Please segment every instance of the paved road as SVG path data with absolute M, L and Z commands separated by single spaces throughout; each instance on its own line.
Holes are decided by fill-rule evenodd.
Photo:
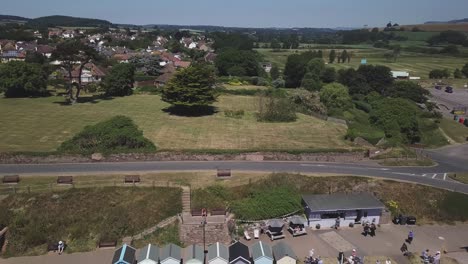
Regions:
M 178 171 L 215 170 L 219 168 L 228 168 L 234 171 L 254 171 L 304 173 L 326 173 L 369 176 L 386 178 L 413 182 L 461 192 L 468 193 L 468 185 L 462 184 L 451 180 L 446 174 L 452 171 L 468 171 L 468 169 L 461 170 L 458 167 L 454 170 L 454 165 L 450 163 L 442 163 L 438 166 L 434 167 L 384 167 L 360 163 L 349 164 L 335 163 L 280 162 L 259 162 L 237 161 L 211 161 L 207 162 L 185 161 L 183 162 L 129 162 L 107 163 L 86 163 L 52 164 L 30 164 L 26 165 L 4 164 L 0 164 L 0 175 L 12 174 L 31 175 L 88 174 L 139 172 Z

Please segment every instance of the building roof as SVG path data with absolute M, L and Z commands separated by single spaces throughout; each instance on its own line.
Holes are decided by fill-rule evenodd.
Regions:
M 218 242 L 214 244 L 213 244 L 208 247 L 208 261 L 218 258 L 220 258 L 226 261 L 226 263 L 229 259 L 229 253 L 228 248 L 224 245 Z
M 48 45 L 38 45 L 37 48 L 37 52 L 44 54 L 48 53 L 52 53 L 54 51 L 54 47 L 52 47 Z
M 385 208 L 385 206 L 377 199 L 372 195 L 368 193 L 350 194 L 346 194 L 339 193 L 335 194 L 309 195 L 303 195 L 302 198 L 311 211 L 334 211 L 341 210 L 364 209 L 370 209 Z
M 275 258 L 275 260 L 279 260 L 287 256 L 297 260 L 297 256 L 296 255 L 289 245 L 283 241 L 280 242 L 272 247 L 273 254 Z
M 115 251 L 113 258 L 112 263 L 121 263 L 122 261 L 127 263 L 131 264 L 135 262 L 135 254 L 136 250 L 132 247 L 131 247 L 126 244 L 124 244 L 124 245 Z
M 106 73 L 104 71 L 104 70 L 97 66 L 93 63 L 87 63 L 84 68 L 85 69 L 90 71 L 92 76 L 98 77 L 102 77 L 106 76 Z M 78 78 L 79 76 L 79 71 L 80 65 L 76 66 L 72 72 L 72 77 L 74 78 Z
M 305 221 L 306 223 L 307 221 L 304 217 L 300 216 L 292 216 L 289 220 L 289 222 L 295 225 L 304 225 Z
M 142 249 L 141 249 L 140 253 L 138 257 L 138 261 L 146 260 L 148 259 L 158 263 L 159 259 L 159 247 L 149 244 L 147 246 Z
M 191 65 L 191 62 L 187 61 L 174 61 L 174 64 L 176 67 L 187 68 Z
M 263 257 L 268 259 L 273 260 L 273 256 L 271 247 L 261 241 L 259 241 L 257 242 L 251 246 L 252 257 L 255 262 L 258 259 Z
M 403 71 L 391 71 L 392 75 L 394 78 L 403 77 L 407 78 L 410 75 L 409 72 Z
M 238 241 L 229 246 L 229 260 L 230 262 L 239 258 L 240 257 L 248 261 L 250 257 L 249 252 L 249 247 L 244 244 Z
M 204 252 L 203 248 L 197 245 L 192 245 L 184 249 L 184 262 L 186 262 L 193 259 L 198 260 L 203 263 L 204 261 Z
M 4 58 L 23 58 L 25 57 L 24 54 L 18 51 L 14 50 L 9 50 L 11 51 L 5 51 L 0 55 Z
M 161 249 L 160 254 L 160 258 L 161 262 L 162 262 L 170 258 L 172 258 L 176 260 L 180 260 L 181 258 L 181 248 L 178 246 L 174 244 L 169 244 L 162 248 Z
M 267 224 L 268 224 L 269 227 L 278 228 L 282 228 L 285 224 L 283 220 L 281 219 L 271 219 L 273 220 L 269 220 Z
M 164 84 L 168 82 L 174 75 L 176 73 L 170 72 L 166 73 L 165 73 L 159 76 L 156 80 L 157 83 L 164 83 Z

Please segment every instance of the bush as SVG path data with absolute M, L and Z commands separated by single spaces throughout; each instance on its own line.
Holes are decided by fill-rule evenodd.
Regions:
M 290 92 L 289 97 L 290 101 L 295 104 L 297 111 L 308 115 L 316 113 L 322 115 L 327 115 L 327 110 L 325 106 L 320 102 L 320 98 L 317 92 L 311 92 L 304 89 L 296 89 Z
M 271 92 L 266 91 L 263 95 L 259 96 L 259 111 L 257 114 L 257 120 L 263 122 L 294 122 L 297 118 L 294 105 L 289 99 L 284 96 L 279 96 L 278 93 Z
M 85 86 L 86 91 L 89 93 L 94 93 L 98 92 L 101 88 L 99 84 L 97 83 L 90 83 Z
M 429 72 L 429 78 L 432 79 L 438 79 L 449 78 L 450 76 L 450 72 L 446 69 L 434 69 Z
M 272 82 L 272 87 L 277 88 L 284 88 L 285 86 L 285 81 L 282 79 L 277 79 Z
M 264 78 L 260 77 L 252 77 L 251 79 L 251 83 L 252 85 L 261 86 L 267 86 L 269 85 L 268 81 Z
M 225 111 L 224 112 L 226 117 L 240 119 L 244 116 L 245 113 L 244 110 L 227 110 Z
M 109 153 L 132 152 L 143 152 L 156 150 L 154 144 L 143 136 L 143 132 L 139 130 L 130 118 L 123 116 L 117 116 L 115 117 L 92 126 L 85 127 L 83 131 L 79 133 L 71 139 L 62 143 L 58 150 L 69 153 L 86 154 L 96 153 L 96 152 L 109 154 Z

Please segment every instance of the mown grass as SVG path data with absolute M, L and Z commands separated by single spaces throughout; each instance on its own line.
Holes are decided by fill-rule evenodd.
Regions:
M 62 105 L 64 99 L 60 97 L 9 99 L 0 98 L 0 152 L 40 152 L 53 151 L 64 141 L 70 138 L 85 127 L 121 114 L 130 117 L 144 133 L 144 136 L 152 141 L 158 149 L 172 150 L 191 149 L 197 150 L 204 149 L 232 150 L 241 149 L 275 149 L 279 150 L 292 149 L 350 148 L 349 144 L 342 139 L 347 129 L 340 125 L 323 121 L 313 117 L 299 114 L 297 122 L 287 123 L 261 123 L 256 121 L 257 101 L 255 97 L 249 96 L 220 96 L 216 105 L 216 112 L 212 115 L 197 117 L 185 117 L 172 115 L 165 110 L 169 105 L 161 101 L 159 95 L 137 95 L 127 97 L 104 100 L 100 100 L 68 106 Z M 244 110 L 246 115 L 241 119 L 236 119 L 225 117 L 223 110 Z
M 468 184 L 468 173 L 452 173 L 448 174 L 449 177 L 454 180 L 457 181 L 467 184 Z
M 462 124 L 456 122 L 456 121 L 443 118 L 440 123 L 439 126 L 448 137 L 457 143 L 464 143 L 468 142 L 466 140 L 468 136 L 468 127 L 467 127 Z
M 70 189 L 65 191 L 57 192 L 22 194 L 11 195 L 4 199 L 0 205 L 0 222 L 9 226 L 10 236 L 9 242 L 5 256 L 9 257 L 13 256 L 42 254 L 46 252 L 47 243 L 63 240 L 68 244 L 67 252 L 73 252 L 90 251 L 95 249 L 99 240 L 104 239 L 119 240 L 125 236 L 134 235 L 168 217 L 175 215 L 181 211 L 181 190 L 177 188 L 130 188 L 106 187 L 102 188 Z

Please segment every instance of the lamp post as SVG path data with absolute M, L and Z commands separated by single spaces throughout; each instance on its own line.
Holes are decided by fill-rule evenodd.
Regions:
M 205 228 L 207 223 L 206 219 L 207 215 L 207 211 L 206 208 L 203 208 L 202 211 L 202 218 L 203 234 L 203 238 L 204 254 L 204 260 L 206 260 L 206 256 L 207 252 L 206 247 L 206 243 Z

